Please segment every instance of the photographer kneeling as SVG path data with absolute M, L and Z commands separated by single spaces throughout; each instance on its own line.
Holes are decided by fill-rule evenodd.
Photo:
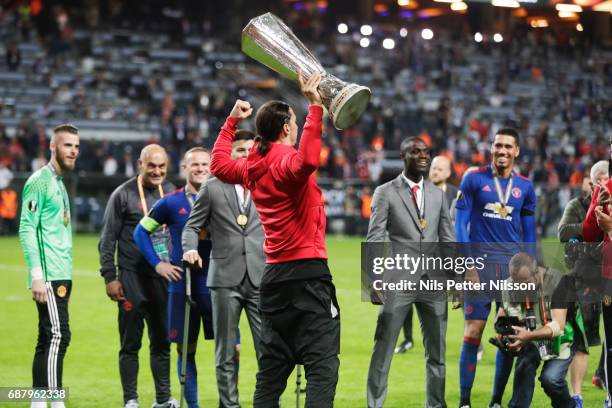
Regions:
M 585 342 L 580 314 L 578 310 L 574 278 L 548 268 L 538 266 L 534 259 L 526 253 L 519 253 L 510 259 L 510 282 L 533 284 L 533 291 L 515 291 L 507 290 L 502 292 L 503 305 L 499 310 L 495 327 L 498 334 L 497 338 L 491 340 L 496 346 L 519 355 L 515 369 L 514 388 L 509 408 L 520 408 L 530 406 L 533 395 L 535 378 L 540 361 L 545 361 L 539 379 L 545 392 L 551 400 L 551 406 L 555 408 L 572 408 L 577 406 L 569 392 L 566 376 L 577 346 Z

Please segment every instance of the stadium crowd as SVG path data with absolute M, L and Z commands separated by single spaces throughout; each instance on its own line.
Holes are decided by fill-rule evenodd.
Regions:
M 429 42 L 419 37 L 419 30 L 410 28 L 391 51 L 376 45 L 376 29 L 369 48 L 358 47 L 354 35 L 337 33 L 333 24 L 325 24 L 325 10 L 316 9 L 281 11 L 282 16 L 328 68 L 343 79 L 366 85 L 374 90 L 372 102 L 357 126 L 339 133 L 327 122 L 320 162 L 319 178 L 378 183 L 387 156 L 392 157 L 403 137 L 419 135 L 437 152 L 452 159 L 455 185 L 468 166 L 485 164 L 489 160 L 487 142 L 498 127 L 511 122 L 523 136 L 520 171 L 535 182 L 541 202 L 538 218 L 539 233 L 546 234 L 592 164 L 605 156 L 612 118 L 610 87 L 612 68 L 606 62 L 610 54 L 589 43 L 578 31 L 572 38 L 552 30 L 520 32 L 501 44 L 490 42 L 477 43 L 465 32 L 435 28 L 435 38 Z M 215 21 L 191 22 L 183 10 L 159 10 L 154 18 L 125 16 L 119 3 L 100 13 L 91 8 L 76 16 L 62 6 L 37 9 L 36 2 L 1 11 L 0 25 L 5 63 L 0 72 L 0 161 L 5 185 L 9 172 L 32 172 L 47 161 L 49 123 L 67 120 L 94 129 L 93 138 L 83 138 L 78 172 L 133 176 L 136 159 L 133 152 L 155 141 L 167 147 L 173 170 L 177 172 L 183 152 L 194 146 L 210 147 L 235 94 L 259 106 L 263 94 L 295 96 L 295 91 L 240 53 L 236 41 L 215 34 Z M 138 130 L 139 140 L 121 140 L 120 136 L 107 137 L 115 130 Z M 354 32 L 359 26 L 353 21 L 346 21 Z

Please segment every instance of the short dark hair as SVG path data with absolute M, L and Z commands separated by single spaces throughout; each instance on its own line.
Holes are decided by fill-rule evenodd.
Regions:
M 284 125 L 288 123 L 291 117 L 290 107 L 287 103 L 280 101 L 274 100 L 266 103 L 258 109 L 255 120 L 256 124 L 257 136 L 255 140 L 258 144 L 257 149 L 260 154 L 264 155 L 269 151 L 271 143 L 276 141 Z
M 517 130 L 513 128 L 509 127 L 504 127 L 506 128 L 500 128 L 495 134 L 495 136 L 500 135 L 510 136 L 514 138 L 517 146 L 520 146 L 520 138 Z
M 418 141 L 422 142 L 426 144 L 423 139 L 422 139 L 418 137 L 407 137 L 401 142 L 400 147 L 400 154 L 403 154 L 408 147 L 409 144 L 414 143 Z
M 78 132 L 79 128 L 74 125 L 66 123 L 67 124 L 61 124 L 57 126 L 53 129 L 53 133 L 65 132 L 70 133 L 78 136 Z
M 249 130 L 245 129 L 240 129 L 235 132 L 235 136 L 233 140 L 233 142 L 239 141 L 243 141 L 254 140 L 256 136 L 255 133 Z

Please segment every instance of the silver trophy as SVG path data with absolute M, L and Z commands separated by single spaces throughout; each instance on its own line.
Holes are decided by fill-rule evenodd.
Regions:
M 345 82 L 326 72 L 322 66 L 315 57 L 283 22 L 276 16 L 270 13 L 266 13 L 251 20 L 243 30 L 242 35 L 242 52 L 289 79 L 296 80 L 299 70 L 306 80 L 317 71 L 322 74 L 322 79 L 318 89 L 324 105 L 327 109 L 332 122 L 337 129 L 341 130 L 351 126 L 357 121 L 366 108 L 372 93 L 369 88 L 352 83 Z

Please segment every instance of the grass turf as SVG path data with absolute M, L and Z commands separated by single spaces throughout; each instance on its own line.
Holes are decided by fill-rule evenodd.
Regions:
M 106 297 L 102 278 L 98 274 L 97 236 L 79 235 L 75 238 L 74 254 L 75 258 L 72 296 L 69 309 L 72 338 L 64 364 L 64 386 L 69 388 L 70 396 L 67 407 L 122 407 L 122 398 L 117 359 L 119 345 L 116 305 Z M 341 361 L 335 407 L 365 407 L 365 388 L 378 308 L 360 300 L 360 247 L 358 239 L 329 237 L 328 242 L 330 265 L 337 289 L 342 318 Z M 36 337 L 36 309 L 26 288 L 24 260 L 16 237 L 0 237 L 0 320 L 3 324 L 0 339 L 0 387 L 22 387 L 31 385 L 31 364 Z M 425 367 L 419 326 L 416 316 L 414 323 L 415 347 L 404 355 L 395 355 L 389 378 L 389 387 L 386 408 L 424 407 L 425 403 Z M 463 333 L 462 312 L 450 310 L 447 337 L 447 368 L 446 399 L 449 407 L 458 406 L 458 359 Z M 202 407 L 218 406 L 214 369 L 213 342 L 200 339 L 196 358 L 199 374 L 199 400 Z M 251 407 L 255 382 L 256 365 L 252 341 L 245 317 L 241 321 L 242 345 L 239 392 L 242 407 Z M 484 358 L 478 365 L 472 400 L 474 408 L 486 407 L 489 400 L 493 382 L 495 347 L 486 344 Z M 150 407 L 155 397 L 148 359 L 148 340 L 145 334 L 140 355 L 139 398 L 143 407 Z M 593 347 L 583 391 L 586 407 L 600 407 L 605 395 L 590 384 L 590 379 L 599 357 L 599 349 Z M 284 407 L 295 407 L 295 382 L 294 371 L 282 400 Z M 176 371 L 176 353 L 173 345 L 171 374 L 173 394 L 178 400 L 179 386 Z M 537 382 L 532 407 L 544 407 L 551 405 Z M 0 406 L 13 407 L 25 407 L 30 405 L 0 402 Z M 490 321 L 483 337 L 488 338 L 493 332 Z M 504 404 L 510 399 L 511 380 L 504 398 Z

